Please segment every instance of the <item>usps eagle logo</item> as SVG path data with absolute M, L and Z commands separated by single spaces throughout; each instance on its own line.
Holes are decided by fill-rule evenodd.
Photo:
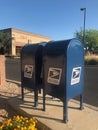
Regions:
M 33 70 L 34 69 L 33 65 L 25 65 L 24 68 L 24 77 L 28 78 L 32 78 Z
M 81 71 L 81 67 L 75 67 L 77 68 L 73 68 L 72 72 L 71 81 L 71 85 L 72 85 L 76 84 L 80 82 Z
M 47 82 L 52 84 L 59 85 L 60 83 L 61 76 L 62 72 L 62 70 L 63 69 L 59 68 L 50 67 L 48 73 L 48 75 Z

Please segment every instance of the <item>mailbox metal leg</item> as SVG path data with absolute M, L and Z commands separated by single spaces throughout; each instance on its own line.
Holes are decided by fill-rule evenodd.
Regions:
M 21 88 L 22 100 L 24 100 L 24 90 L 23 85 Z
M 68 101 L 64 101 L 63 104 L 63 120 L 66 124 L 68 121 Z
M 41 89 L 39 89 L 39 93 L 41 94 Z
M 46 109 L 45 104 L 45 90 L 43 88 L 43 111 L 47 110 Z
M 38 90 L 34 90 L 34 107 L 37 107 L 38 105 Z
M 80 110 L 84 109 L 83 102 L 83 95 L 84 94 L 80 95 Z

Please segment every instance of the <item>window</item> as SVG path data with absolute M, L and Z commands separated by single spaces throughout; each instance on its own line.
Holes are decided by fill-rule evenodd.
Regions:
M 16 55 L 19 56 L 20 56 L 21 51 L 22 47 L 23 46 L 16 46 Z

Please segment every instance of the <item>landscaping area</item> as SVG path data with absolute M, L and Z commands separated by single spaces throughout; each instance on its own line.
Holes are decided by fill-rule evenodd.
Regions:
M 7 102 L 8 102 L 9 99 L 12 98 L 19 96 L 21 92 L 20 93 L 21 89 L 19 84 L 17 84 L 10 82 L 5 82 L 7 83 L 3 86 L 0 86 L 0 130 L 37 130 L 36 126 L 37 122 L 37 120 L 36 119 L 32 117 L 32 118 L 25 117 L 17 115 L 18 113 L 9 107 Z M 25 90 L 25 92 L 28 92 L 28 90 Z

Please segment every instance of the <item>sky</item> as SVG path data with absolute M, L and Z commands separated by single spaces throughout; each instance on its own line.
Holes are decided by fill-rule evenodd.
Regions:
M 51 38 L 51 40 L 61 40 L 73 38 L 75 37 L 75 32 L 78 31 L 82 28 L 83 28 L 84 16 L 84 11 L 81 11 L 80 8 L 86 8 L 86 18 L 85 25 L 86 29 L 94 29 L 98 30 L 98 0 L 0 0 L 0 30 L 2 29 L 9 28 L 13 28 L 42 35 L 47 36 Z

